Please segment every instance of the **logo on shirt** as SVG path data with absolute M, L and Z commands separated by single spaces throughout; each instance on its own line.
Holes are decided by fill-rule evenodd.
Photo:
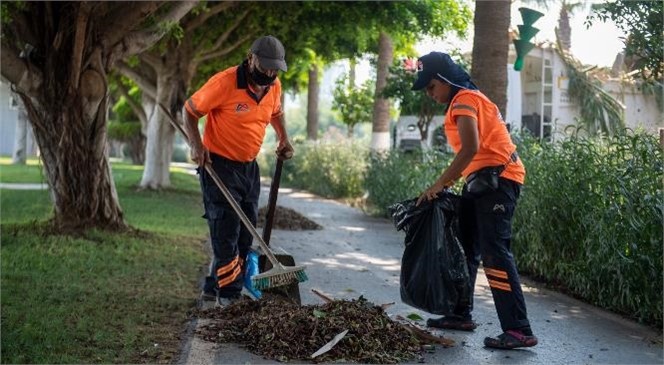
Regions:
M 250 109 L 249 108 L 248 104 L 244 103 L 238 103 L 236 107 L 236 113 L 240 113 L 249 112 Z

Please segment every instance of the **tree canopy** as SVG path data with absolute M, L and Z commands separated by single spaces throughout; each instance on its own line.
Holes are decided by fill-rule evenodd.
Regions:
M 664 76 L 664 31 L 664 1 L 649 1 L 617 0 L 593 6 L 593 11 L 586 22 L 588 26 L 598 20 L 604 22 L 610 20 L 614 22 L 618 28 L 626 34 L 625 45 L 626 56 L 632 56 L 637 58 L 636 69 L 640 70 L 641 78 L 661 81 Z

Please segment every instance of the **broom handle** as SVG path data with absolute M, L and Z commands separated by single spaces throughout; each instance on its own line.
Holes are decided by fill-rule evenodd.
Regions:
M 267 211 L 265 224 L 263 230 L 263 240 L 269 247 L 271 235 L 271 231 L 273 226 L 274 216 L 276 209 L 276 204 L 280 182 L 280 178 L 282 170 L 283 164 L 283 160 L 278 157 L 277 158 L 274 176 L 271 183 L 268 202 L 268 207 Z
M 245 227 L 259 244 L 261 248 L 268 257 L 274 267 L 282 266 L 258 233 L 255 228 L 246 216 L 239 205 L 213 169 L 210 163 L 204 165 L 204 168 L 211 177 L 233 209 L 239 217 Z M 161 103 L 157 103 L 162 110 L 166 115 L 173 126 L 181 133 L 187 144 L 191 147 L 188 137 L 184 129 Z

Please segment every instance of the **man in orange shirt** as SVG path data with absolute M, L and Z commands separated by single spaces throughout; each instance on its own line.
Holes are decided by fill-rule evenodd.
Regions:
M 465 71 L 451 60 L 449 54 L 432 52 L 418 59 L 418 77 L 413 86 L 413 90 L 425 89 L 428 96 L 439 103 L 448 105 L 444 122 L 444 129 L 448 142 L 457 155 L 438 179 L 418 199 L 418 206 L 422 201 L 435 199 L 438 193 L 450 186 L 461 177 L 465 178 L 459 211 L 460 238 L 465 252 L 471 283 L 473 291 L 481 258 L 503 332 L 497 337 L 486 337 L 484 343 L 486 347 L 509 349 L 534 346 L 539 342 L 532 332 L 516 266 L 510 249 L 512 218 L 525 176 L 525 169 L 517 154 L 505 124 L 496 105 L 480 92 Z M 453 314 L 436 319 L 429 319 L 426 324 L 431 327 L 471 331 L 477 328 L 471 314 L 473 308 L 472 297 L 470 303 L 458 303 Z
M 240 297 L 245 269 L 245 262 L 252 243 L 252 235 L 242 226 L 239 218 L 209 175 L 200 167 L 210 164 L 241 207 L 246 216 L 255 226 L 257 217 L 257 207 L 260 190 L 260 176 L 256 158 L 262 145 L 267 125 L 271 124 L 276 132 L 279 141 L 276 153 L 279 159 L 290 159 L 294 151 L 287 136 L 281 102 L 281 84 L 277 76 L 278 70 L 287 71 L 284 47 L 278 39 L 272 36 L 263 36 L 254 41 L 247 58 L 240 65 L 229 68 L 214 75 L 186 101 L 183 112 L 187 134 L 190 141 L 192 161 L 197 162 L 205 209 L 205 217 L 208 222 L 211 244 L 214 256 L 203 290 L 203 299 L 216 299 L 219 305 L 226 305 Z M 206 119 L 202 140 L 198 128 L 198 120 L 205 115 Z

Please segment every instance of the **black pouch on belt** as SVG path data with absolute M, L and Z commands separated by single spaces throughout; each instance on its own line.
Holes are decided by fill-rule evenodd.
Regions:
M 477 196 L 483 195 L 487 193 L 497 191 L 499 184 L 499 177 L 505 168 L 504 164 L 499 166 L 493 166 L 485 167 L 472 173 L 467 177 L 466 182 L 468 192 Z
M 469 175 L 466 180 L 466 187 L 468 192 L 476 196 L 480 196 L 487 193 L 496 191 L 499 186 L 499 178 L 501 174 L 505 169 L 509 163 L 516 162 L 518 158 L 518 153 L 515 151 L 510 155 L 510 159 L 503 165 L 485 167 L 474 172 Z

